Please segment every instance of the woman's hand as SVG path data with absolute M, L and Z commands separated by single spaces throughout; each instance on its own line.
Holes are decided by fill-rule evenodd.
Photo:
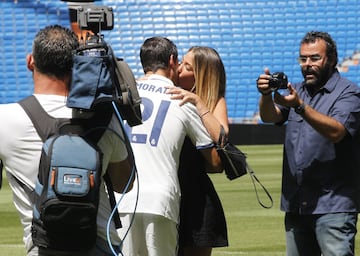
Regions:
M 189 91 L 186 90 L 179 87 L 166 87 L 167 89 L 166 93 L 171 95 L 171 99 L 176 99 L 180 100 L 179 106 L 180 105 L 181 106 L 185 104 L 185 103 L 189 103 L 194 104 L 196 108 L 199 115 L 201 117 L 205 114 L 209 113 L 209 110 L 206 105 L 198 95 Z
M 196 95 L 196 94 L 189 91 L 183 89 L 179 87 L 166 87 L 167 89 L 166 93 L 169 94 L 171 94 L 171 99 L 176 99 L 180 100 L 179 106 L 183 105 L 188 102 L 194 104 L 196 107 L 200 100 L 201 101 L 200 97 Z

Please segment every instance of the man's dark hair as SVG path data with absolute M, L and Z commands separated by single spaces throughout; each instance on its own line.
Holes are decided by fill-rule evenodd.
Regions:
M 58 79 L 62 79 L 67 76 L 71 74 L 73 63 L 72 56 L 74 50 L 78 48 L 79 45 L 78 38 L 70 29 L 57 25 L 52 25 L 46 27 L 38 32 L 34 39 L 32 52 L 33 56 L 36 70 L 46 75 L 55 77 Z
M 155 72 L 159 69 L 167 69 L 169 66 L 169 64 L 171 54 L 176 62 L 178 58 L 178 51 L 176 45 L 170 40 L 166 38 L 162 37 L 153 37 L 145 40 L 140 50 L 140 57 L 142 66 L 145 73 L 150 71 Z
M 338 58 L 337 49 L 336 43 L 332 38 L 327 32 L 313 31 L 309 31 L 311 32 L 306 33 L 301 42 L 301 44 L 308 43 L 312 43 L 319 39 L 321 39 L 325 41 L 327 47 L 326 49 L 326 53 L 328 58 L 333 61 L 333 68 L 335 68 L 338 62 Z

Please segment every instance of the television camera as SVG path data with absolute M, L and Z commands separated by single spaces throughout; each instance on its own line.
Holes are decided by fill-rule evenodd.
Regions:
M 104 37 L 101 33 L 102 30 L 112 30 L 114 27 L 114 16 L 112 7 L 92 5 L 86 5 L 77 7 L 77 22 L 80 30 L 86 30 L 87 32 L 84 41 L 80 43 L 80 47 L 76 51 L 74 55 L 73 77 L 70 92 L 66 106 L 83 110 L 91 110 L 98 102 L 115 102 L 116 105 L 123 119 L 125 119 L 130 126 L 134 126 L 142 123 L 141 108 L 140 110 L 141 99 L 138 93 L 135 78 L 129 66 L 123 59 L 116 57 L 110 45 L 105 42 Z

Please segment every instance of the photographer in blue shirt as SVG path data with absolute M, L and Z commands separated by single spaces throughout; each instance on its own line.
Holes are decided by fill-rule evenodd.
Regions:
M 338 61 L 336 44 L 328 33 L 312 31 L 306 34 L 300 43 L 299 62 L 304 81 L 300 83 L 287 84 L 287 93 L 281 94 L 268 69 L 257 78 L 257 90 L 262 94 L 259 104 L 261 120 L 281 125 L 287 122 L 284 146 L 281 209 L 286 212 L 285 221 L 287 252 L 288 256 L 347 255 L 354 255 L 357 218 L 360 207 L 360 198 L 359 194 L 360 184 L 360 142 L 359 138 L 360 116 L 360 88 L 340 75 L 336 67 Z

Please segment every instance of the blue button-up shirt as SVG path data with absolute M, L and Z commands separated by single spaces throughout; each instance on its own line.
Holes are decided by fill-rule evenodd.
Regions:
M 359 194 L 360 188 L 360 136 L 359 132 L 360 122 L 360 88 L 350 81 L 344 78 L 336 71 L 322 89 L 312 96 L 301 82 L 293 85 L 303 101 L 317 111 L 323 114 L 335 119 L 344 125 L 348 133 L 340 143 L 334 143 L 319 133 L 292 109 L 281 107 L 284 118 L 287 123 L 284 150 L 281 207 L 282 211 L 304 214 L 319 214 L 339 212 L 358 212 L 360 208 L 360 198 Z

